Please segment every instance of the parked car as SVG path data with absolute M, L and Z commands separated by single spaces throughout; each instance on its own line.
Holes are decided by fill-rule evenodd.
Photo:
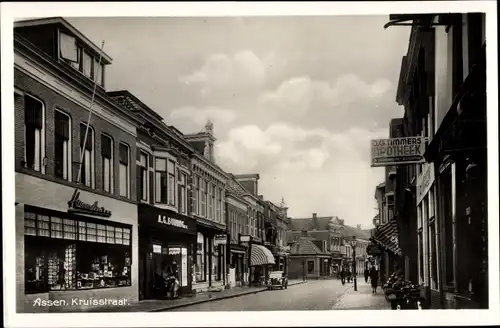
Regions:
M 287 289 L 288 285 L 288 278 L 284 272 L 285 271 L 273 271 L 269 273 L 269 278 L 267 282 L 267 288 L 270 289 L 278 288 L 283 289 Z

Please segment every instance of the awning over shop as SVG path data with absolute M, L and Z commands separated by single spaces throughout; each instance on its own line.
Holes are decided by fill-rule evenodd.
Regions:
M 251 251 L 250 266 L 258 266 L 262 265 L 275 264 L 275 262 L 273 254 L 265 247 L 261 245 L 256 244 L 252 244 L 251 247 Z
M 402 255 L 401 249 L 399 245 L 398 230 L 397 222 L 394 220 L 390 220 L 390 221 L 378 227 L 374 235 L 371 239 L 378 244 L 389 251 L 397 255 Z

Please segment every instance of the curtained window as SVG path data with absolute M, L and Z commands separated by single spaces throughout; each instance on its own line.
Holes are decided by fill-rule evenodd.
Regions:
M 113 192 L 113 184 L 114 186 L 113 179 L 113 139 L 109 136 L 103 134 L 101 137 L 101 153 L 103 169 L 102 168 L 103 182 L 103 187 L 104 191 L 109 192 Z
M 148 199 L 148 154 L 144 152 L 140 151 L 140 159 L 138 167 L 138 186 L 137 184 L 138 192 L 138 199 L 142 200 L 143 201 L 147 201 Z
M 84 123 L 80 123 L 80 150 L 81 154 L 83 153 L 80 182 L 89 187 L 93 187 L 94 181 L 94 155 L 93 151 L 94 137 L 93 128 Z
M 167 193 L 168 201 L 168 205 L 175 206 L 175 200 L 176 196 L 175 189 L 176 191 L 175 185 L 176 187 L 175 180 L 175 162 L 171 160 L 168 160 L 167 166 L 168 176 L 168 189 Z
M 66 114 L 59 110 L 55 110 L 54 115 L 55 134 L 54 139 L 54 173 L 56 177 L 66 180 L 70 180 L 71 158 L 70 135 L 70 117 Z
M 43 119 L 44 105 L 41 101 L 29 95 L 25 95 L 24 99 L 25 129 L 25 160 L 27 168 L 37 171 L 41 171 L 42 163 L 42 150 L 43 146 L 42 141 Z
M 167 160 L 163 158 L 156 158 L 155 165 L 155 201 L 158 203 L 167 204 L 167 183 L 168 179 L 167 168 Z
M 128 145 L 124 144 L 125 143 L 120 143 L 119 148 L 119 166 L 120 188 L 120 196 L 126 197 L 130 197 L 130 153 Z
M 178 211 L 181 213 L 186 213 L 187 201 L 187 192 L 186 187 L 187 179 L 187 175 L 179 170 L 178 189 L 178 201 L 177 199 L 178 205 Z

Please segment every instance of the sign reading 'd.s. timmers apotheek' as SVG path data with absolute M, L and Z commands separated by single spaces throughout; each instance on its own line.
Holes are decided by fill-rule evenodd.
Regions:
M 426 138 L 424 137 L 417 136 L 415 137 L 409 137 L 385 139 L 377 139 L 371 141 L 371 156 L 372 160 L 371 165 L 373 167 L 407 164 L 425 163 L 424 155 Z
M 93 215 L 106 217 L 110 217 L 112 213 L 108 210 L 98 205 L 98 201 L 96 201 L 92 204 L 85 203 L 79 199 L 80 195 L 80 190 L 79 192 L 76 188 L 68 204 L 68 211 L 73 212 Z
M 158 214 L 158 223 L 159 223 L 176 227 L 184 229 L 188 229 L 188 227 L 183 220 L 173 218 Z

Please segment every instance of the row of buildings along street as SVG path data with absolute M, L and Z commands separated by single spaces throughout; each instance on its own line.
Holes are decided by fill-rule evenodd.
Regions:
M 420 159 L 411 158 L 415 153 L 407 155 L 397 154 L 383 164 L 373 166 L 385 166 L 385 181 L 374 187 L 379 213 L 374 219 L 376 226 L 369 251 L 380 263 L 382 281 L 399 269 L 403 271 L 406 279 L 424 286 L 420 293 L 432 309 L 450 308 L 455 309 L 488 309 L 488 245 L 486 115 L 486 70 L 485 15 L 478 13 L 461 14 L 391 15 L 387 28 L 411 28 L 407 54 L 402 59 L 396 102 L 404 108 L 404 116 L 390 120 L 389 140 L 410 140 L 417 137 L 425 143 Z M 385 146 L 385 159 L 389 158 L 390 146 Z M 397 27 L 410 23 L 411 27 Z
M 58 307 L 33 307 L 34 300 L 59 301 L 76 299 L 125 298 L 131 302 L 165 297 L 162 275 L 166 272 L 175 276 L 179 283 L 179 294 L 183 296 L 214 289 L 227 289 L 257 283 L 272 270 L 285 272 L 289 277 L 304 280 L 336 277 L 341 267 L 351 260 L 353 253 L 347 240 L 354 236 L 358 239 L 356 264 L 358 273 L 366 268 L 370 231 L 347 225 L 337 216 L 319 216 L 314 212 L 310 218 L 289 219 L 284 199 L 274 203 L 259 193 L 259 174 L 242 174 L 226 172 L 216 164 L 214 125 L 208 121 L 203 131 L 186 134 L 167 124 L 160 115 L 133 94 L 133 90 L 106 91 L 106 70 L 113 60 L 63 18 L 45 18 L 16 22 L 14 32 L 15 175 L 16 195 L 16 284 L 18 312 L 58 311 Z M 94 81 L 97 89 L 93 100 Z

